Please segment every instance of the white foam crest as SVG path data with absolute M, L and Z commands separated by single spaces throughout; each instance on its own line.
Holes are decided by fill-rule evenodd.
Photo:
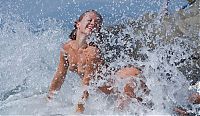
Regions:
M 115 79 L 114 72 L 119 68 L 129 65 L 133 65 L 142 69 L 142 74 L 146 79 L 146 84 L 150 90 L 150 94 L 148 96 L 144 96 L 143 102 L 136 102 L 134 98 L 131 104 L 122 112 L 115 111 L 117 98 L 115 95 L 108 96 L 98 91 L 95 87 L 99 86 L 107 82 L 106 80 L 94 81 L 95 85 L 88 88 L 91 94 L 87 104 L 85 114 L 127 114 L 144 115 L 148 114 L 152 115 L 159 114 L 173 114 L 173 107 L 180 105 L 188 105 L 187 100 L 189 82 L 186 78 L 187 75 L 183 74 L 181 68 L 188 64 L 192 64 L 192 61 L 188 60 L 192 54 L 198 52 L 199 42 L 199 37 L 193 42 L 190 41 L 195 39 L 186 34 L 178 35 L 173 34 L 174 31 L 168 31 L 167 34 L 163 32 L 164 27 L 162 20 L 155 18 L 153 13 L 146 14 L 147 18 L 143 17 L 135 21 L 134 25 L 128 24 L 119 28 L 121 30 L 117 35 L 103 30 L 107 35 L 105 43 L 99 45 L 107 61 L 110 60 L 108 68 L 103 67 L 103 74 L 99 74 L 106 79 Z M 65 41 L 67 32 L 62 29 L 62 22 L 52 19 L 43 19 L 38 27 L 32 27 L 17 16 L 12 17 L 0 15 L 1 17 L 0 30 L 1 28 L 0 37 L 0 48 L 1 46 L 0 57 L 0 80 L 2 83 L 0 87 L 0 92 L 4 101 L 1 104 L 0 111 L 8 115 L 10 110 L 14 113 L 21 113 L 27 114 L 24 107 L 19 107 L 20 110 L 12 107 L 12 105 L 19 105 L 21 103 L 26 106 L 28 101 L 24 98 L 29 97 L 40 94 L 45 94 L 48 90 L 49 83 L 52 79 L 59 57 L 59 51 L 61 42 Z M 69 73 L 61 90 L 55 97 L 55 101 L 49 104 L 43 103 L 36 106 L 42 105 L 44 109 L 41 110 L 36 108 L 35 112 L 30 110 L 30 114 L 38 114 L 45 115 L 58 113 L 59 114 L 73 114 L 76 104 L 80 99 L 83 90 L 80 79 L 75 73 Z M 124 84 L 129 80 L 117 80 L 121 83 L 117 83 L 114 87 L 118 87 L 119 91 L 123 91 Z M 182 59 L 186 59 L 186 61 L 179 64 L 176 64 Z M 173 23 L 168 23 L 170 24 L 169 29 L 174 27 Z M 27 107 L 28 111 L 33 108 L 30 104 L 30 107 Z M 164 37 L 170 35 L 169 41 Z M 139 90 L 136 94 L 138 95 L 142 94 Z M 195 110 L 197 106 L 191 107 Z M 105 77 L 104 73 L 109 73 Z M 10 92 L 6 97 L 6 92 Z
M 6 92 L 13 89 L 17 89 L 15 87 L 20 85 L 21 86 L 31 88 L 32 91 L 44 91 L 40 89 L 46 89 L 49 84 L 51 79 L 56 66 L 58 58 L 57 57 L 59 53 L 59 47 L 62 41 L 66 40 L 65 32 L 61 27 L 57 28 L 55 20 L 49 20 L 53 27 L 49 26 L 49 25 L 42 29 L 43 31 L 36 32 L 32 30 L 38 30 L 34 27 L 33 27 L 16 16 L 12 15 L 13 16 L 1 16 L 1 25 L 0 40 L 3 40 L 0 42 L 1 48 L 1 57 L 0 64 L 1 72 L 1 77 L 0 79 L 2 83 L 0 87 L 2 92 Z M 47 24 L 49 22 L 44 22 L 43 25 Z M 56 22 L 59 23 L 61 22 Z M 43 27 L 39 28 L 40 29 Z

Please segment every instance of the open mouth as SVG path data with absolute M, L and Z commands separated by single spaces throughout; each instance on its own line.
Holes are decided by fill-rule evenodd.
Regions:
M 94 27 L 90 26 L 86 27 L 91 31 L 95 30 L 94 29 Z

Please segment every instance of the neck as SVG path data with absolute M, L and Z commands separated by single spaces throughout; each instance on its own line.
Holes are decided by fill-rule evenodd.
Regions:
M 77 44 L 77 48 L 85 48 L 87 45 L 86 39 L 89 37 L 83 34 L 77 34 L 76 39 Z

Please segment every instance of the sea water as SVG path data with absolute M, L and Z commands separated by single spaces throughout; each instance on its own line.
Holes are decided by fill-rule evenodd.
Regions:
M 186 9 L 183 13 L 175 12 L 168 16 L 164 16 L 159 13 L 162 1 L 157 2 L 153 1 L 151 5 L 156 5 L 158 9 L 151 12 L 146 8 L 147 0 L 142 5 L 140 1 L 111 1 L 107 6 L 102 8 L 95 4 L 91 5 L 90 0 L 86 2 L 78 1 L 68 2 L 61 0 L 51 7 L 46 5 L 53 1 L 34 1 L 22 0 L 19 2 L 5 1 L 1 1 L 0 24 L 0 78 L 0 114 L 5 115 L 60 115 L 75 114 L 75 107 L 79 100 L 82 92 L 81 80 L 78 75 L 72 72 L 68 72 L 66 79 L 60 91 L 55 96 L 54 100 L 48 102 L 46 98 L 49 86 L 55 72 L 59 59 L 59 51 L 62 44 L 68 40 L 68 36 L 71 30 L 72 25 L 78 14 L 89 6 L 98 10 L 104 15 L 105 22 L 101 31 L 105 36 L 105 41 L 99 45 L 105 59 L 110 62 L 108 69 L 102 69 L 111 71 L 111 75 L 105 76 L 105 78 L 113 77 L 113 73 L 111 69 L 118 67 L 122 67 L 130 64 L 137 67 L 141 68 L 142 74 L 146 79 L 146 83 L 150 91 L 149 95 L 144 96 L 143 102 L 138 102 L 133 99 L 131 103 L 122 111 L 116 110 L 117 102 L 117 98 L 115 94 L 106 95 L 95 89 L 96 84 L 88 88 L 90 93 L 90 97 L 85 106 L 86 109 L 84 114 L 95 115 L 106 114 L 115 115 L 113 114 L 134 115 L 170 115 L 175 114 L 172 109 L 178 106 L 188 109 L 193 112 L 197 112 L 199 106 L 190 104 L 187 99 L 191 91 L 189 90 L 190 84 L 199 81 L 199 59 L 195 60 L 191 58 L 192 55 L 198 58 L 200 41 L 199 37 L 198 26 L 191 31 L 193 27 L 189 27 L 191 32 L 198 32 L 193 34 L 185 33 L 183 26 L 179 26 L 188 18 L 187 12 L 193 13 L 190 20 L 194 17 L 200 15 L 190 9 Z M 121 80 L 116 86 L 122 91 L 125 81 Z M 74 11 L 64 12 L 71 5 L 75 7 Z M 54 11 L 54 6 L 58 6 L 56 11 L 64 11 L 58 16 Z M 141 16 L 139 12 L 133 12 L 133 7 L 137 7 L 137 10 L 143 11 Z M 130 4 L 124 11 L 120 4 Z M 31 6 L 30 3 L 36 4 L 40 11 Z M 106 9 L 110 5 L 112 11 L 107 14 Z M 98 41 L 96 37 L 92 35 L 91 40 Z M 101 85 L 105 81 L 98 81 L 97 85 Z M 132 13 L 137 14 L 137 17 L 131 16 Z M 57 18 L 46 18 L 49 16 L 54 16 Z M 115 24 L 122 25 L 115 28 Z M 112 26 L 110 31 L 107 25 Z M 143 94 L 138 91 L 136 94 Z M 119 10 L 121 14 L 116 14 Z M 112 16 L 113 12 L 117 16 Z M 105 1 L 99 3 L 104 4 Z M 27 12 L 23 12 L 25 8 Z M 108 23 L 109 21 L 115 23 Z

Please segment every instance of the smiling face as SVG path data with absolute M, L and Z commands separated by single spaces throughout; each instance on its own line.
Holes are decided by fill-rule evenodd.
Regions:
M 78 30 L 77 29 L 77 34 L 83 34 L 87 36 L 91 34 L 91 33 L 97 31 L 97 33 L 100 29 L 100 26 L 102 21 L 101 20 L 99 16 L 98 18 L 98 16 L 95 12 L 89 11 L 91 12 L 86 12 L 85 14 L 80 21 L 77 21 L 76 26 Z

